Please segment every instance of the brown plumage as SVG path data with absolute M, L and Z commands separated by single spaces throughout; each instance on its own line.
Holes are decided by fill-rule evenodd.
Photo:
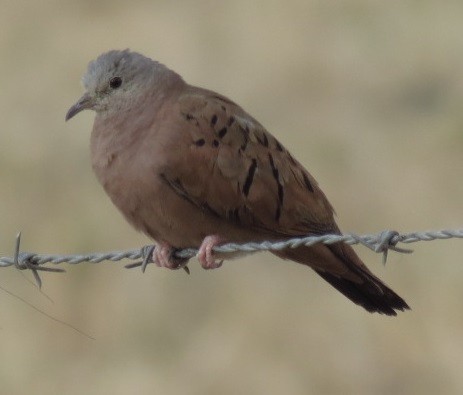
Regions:
M 159 265 L 174 268 L 179 266 L 172 257 L 173 248 L 200 247 L 199 259 L 206 269 L 220 266 L 211 253 L 212 247 L 220 243 L 277 240 L 311 234 L 341 233 L 334 220 L 334 210 L 315 180 L 275 137 L 239 106 L 222 95 L 186 84 L 181 77 L 161 64 L 136 53 L 126 50 L 106 52 L 90 64 L 84 79 L 86 94 L 68 111 L 67 120 L 84 109 L 93 109 L 97 113 L 91 138 L 92 165 L 99 180 L 114 203 L 134 227 L 154 239 L 157 246 L 154 258 Z M 292 260 L 308 266 L 355 303 L 372 312 L 396 315 L 395 310 L 408 309 L 407 303 L 373 275 L 348 244 L 339 243 L 328 246 L 322 244 L 276 252 L 279 257 Z

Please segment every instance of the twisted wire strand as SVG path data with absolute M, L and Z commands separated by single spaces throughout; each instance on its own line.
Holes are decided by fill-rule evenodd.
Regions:
M 376 252 L 382 253 L 386 259 L 388 250 L 392 250 L 403 253 L 411 253 L 411 250 L 397 247 L 398 243 L 408 244 L 420 241 L 429 241 L 456 238 L 463 238 L 463 228 L 461 229 L 414 232 L 401 234 L 395 231 L 388 230 L 375 234 L 362 235 L 350 234 L 332 234 L 317 236 L 310 236 L 274 242 L 267 241 L 261 242 L 251 242 L 243 244 L 230 243 L 215 247 L 214 251 L 221 253 L 244 252 L 250 253 L 261 251 L 276 251 L 288 248 L 296 248 L 302 246 L 311 246 L 318 243 L 329 244 L 343 242 L 351 245 L 356 244 L 361 244 Z M 20 252 L 20 233 L 16 239 L 16 249 L 14 257 L 0 257 L 0 267 L 15 266 L 19 269 L 32 269 L 37 278 L 37 270 L 61 272 L 65 270 L 42 266 L 49 263 L 55 265 L 66 263 L 71 264 L 78 264 L 86 262 L 95 264 L 105 261 L 117 262 L 124 259 L 135 261 L 142 259 L 144 261 L 125 265 L 129 267 L 146 266 L 148 262 L 147 252 L 153 250 L 153 246 L 146 246 L 139 249 L 124 251 L 114 251 L 102 253 L 95 253 L 72 255 L 60 255 L 40 254 L 28 252 Z M 195 257 L 197 249 L 188 248 L 176 251 L 175 257 L 183 259 Z

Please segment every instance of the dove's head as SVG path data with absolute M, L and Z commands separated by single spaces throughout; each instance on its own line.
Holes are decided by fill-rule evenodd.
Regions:
M 104 53 L 94 60 L 89 63 L 87 70 L 82 79 L 83 85 L 86 91 L 84 95 L 70 108 L 66 115 L 66 121 L 70 119 L 83 110 L 88 109 L 101 113 L 106 111 L 117 112 L 133 103 L 147 87 L 154 86 L 156 81 L 163 80 L 165 74 L 174 73 L 161 64 L 150 59 L 138 53 L 130 51 L 128 49 L 121 51 L 115 50 Z

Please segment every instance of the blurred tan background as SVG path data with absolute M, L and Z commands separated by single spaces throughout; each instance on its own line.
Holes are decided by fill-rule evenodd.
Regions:
M 170 66 L 191 83 L 216 90 L 236 100 L 275 134 L 318 179 L 337 211 L 342 230 L 368 234 L 385 229 L 408 231 L 462 227 L 463 221 L 463 3 L 459 1 L 242 1 L 2 1 L 0 16 L 0 255 L 12 255 L 15 232 L 23 230 L 23 249 L 40 253 L 79 253 L 135 248 L 150 242 L 127 225 L 96 182 L 89 163 L 88 141 L 94 114 L 87 112 L 65 125 L 64 116 L 69 106 L 81 95 L 80 78 L 90 60 L 105 50 L 130 47 Z M 391 254 L 386 268 L 381 265 L 381 257 L 363 248 L 356 248 L 372 270 L 409 302 L 413 309 L 394 318 L 369 314 L 348 301 L 307 268 L 262 253 L 226 264 L 219 271 L 205 272 L 192 260 L 192 275 L 149 267 L 146 273 L 125 270 L 122 264 L 63 266 L 68 273 L 44 275 L 44 290 L 55 302 L 47 300 L 13 268 L 1 269 L 0 285 L 97 339 L 93 341 L 49 319 L 4 292 L 0 292 L 0 387 L 3 394 L 406 394 L 463 394 L 463 240 L 413 244 L 414 255 Z

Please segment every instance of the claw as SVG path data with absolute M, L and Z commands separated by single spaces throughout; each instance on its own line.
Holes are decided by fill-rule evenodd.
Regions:
M 223 260 L 217 261 L 213 256 L 213 248 L 223 243 L 223 239 L 217 235 L 212 235 L 205 237 L 198 251 L 197 256 L 200 263 L 203 268 L 207 270 L 210 269 L 215 269 L 221 267 L 223 263 Z
M 182 268 L 189 274 L 189 270 L 186 264 L 188 262 L 188 258 L 177 258 L 174 254 L 178 250 L 166 242 L 162 242 L 157 244 L 156 248 L 152 251 L 152 259 L 155 264 L 160 267 L 163 267 L 174 270 Z

